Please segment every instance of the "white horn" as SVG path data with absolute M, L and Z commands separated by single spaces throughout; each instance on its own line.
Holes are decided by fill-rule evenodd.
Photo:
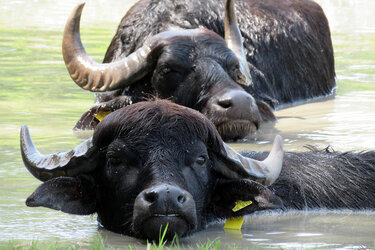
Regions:
M 268 186 L 273 184 L 279 176 L 282 168 L 284 152 L 283 149 L 283 145 L 281 136 L 277 135 L 274 140 L 272 148 L 268 156 L 265 160 L 261 161 L 255 160 L 244 156 L 238 153 L 226 144 L 224 142 L 224 146 L 226 153 L 226 163 L 224 168 L 220 167 L 219 171 L 226 176 L 230 178 L 246 178 L 255 179 L 256 181 Z

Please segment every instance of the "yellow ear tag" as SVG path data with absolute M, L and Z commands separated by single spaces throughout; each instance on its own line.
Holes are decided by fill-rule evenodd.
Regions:
M 224 224 L 224 229 L 241 229 L 242 226 L 244 221 L 244 217 L 238 217 L 234 218 L 231 218 L 227 219 L 225 225 Z M 235 202 L 235 206 L 232 209 L 233 212 L 236 212 L 252 204 L 254 202 L 250 201 L 245 201 L 239 200 Z
M 106 111 L 108 112 L 97 112 L 99 113 L 95 114 L 95 118 L 100 121 L 106 116 L 112 112 L 110 111 Z
M 254 202 L 250 201 L 245 201 L 239 200 L 235 202 L 235 205 L 232 210 L 234 212 L 236 212 L 252 204 Z

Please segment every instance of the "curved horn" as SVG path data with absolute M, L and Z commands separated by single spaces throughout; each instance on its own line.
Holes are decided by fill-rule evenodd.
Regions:
M 85 4 L 86 3 L 81 3 L 73 10 L 67 21 L 64 32 L 62 50 L 65 64 L 71 77 L 77 84 L 84 89 L 96 92 L 100 92 L 117 89 L 123 87 L 128 86 L 148 73 L 148 66 L 147 57 L 151 50 L 150 46 L 145 45 L 127 57 L 118 61 L 106 64 L 100 64 L 92 60 L 87 54 L 82 44 L 80 36 L 80 22 L 82 10 Z
M 95 168 L 95 164 L 90 164 L 88 157 L 89 151 L 92 146 L 91 138 L 85 141 L 70 151 L 46 155 L 42 155 L 35 146 L 30 136 L 28 128 L 25 124 L 21 129 L 20 136 L 20 145 L 23 162 L 26 167 L 32 175 L 43 182 L 56 177 L 63 176 L 76 176 L 82 173 L 86 173 L 91 171 Z
M 224 167 L 222 166 L 218 169 L 221 173 L 230 178 L 250 178 L 255 179 L 259 182 L 267 186 L 268 186 L 275 182 L 279 176 L 281 171 L 283 160 L 284 153 L 283 148 L 282 140 L 281 136 L 277 135 L 274 140 L 272 148 L 268 156 L 265 160 L 261 161 L 255 160 L 244 156 L 238 153 L 226 144 L 224 143 L 225 152 L 226 156 Z
M 248 86 L 252 83 L 250 72 L 244 50 L 242 38 L 240 30 L 237 23 L 237 17 L 235 13 L 234 4 L 234 0 L 227 0 L 225 6 L 224 30 L 225 36 L 225 40 L 228 46 L 236 55 L 239 60 L 240 66 L 240 70 L 241 74 L 239 77 L 238 82 L 243 85 Z

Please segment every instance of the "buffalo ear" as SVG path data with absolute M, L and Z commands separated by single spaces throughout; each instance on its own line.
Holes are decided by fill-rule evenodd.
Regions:
M 30 207 L 36 207 L 41 206 L 72 214 L 83 215 L 87 215 L 96 212 L 96 201 L 95 182 L 89 177 L 81 176 L 79 177 L 57 177 L 45 182 L 37 188 L 35 192 L 26 200 L 26 205 Z
M 80 119 L 76 124 L 74 128 L 76 130 L 83 130 L 94 129 L 105 116 L 114 111 L 131 104 L 132 100 L 130 96 L 116 96 L 122 92 L 114 91 L 107 95 L 102 94 L 99 98 L 100 103 L 95 105 L 83 114 Z M 108 98 L 112 98 L 112 99 L 105 101 Z
M 283 206 L 281 199 L 274 194 L 266 187 L 254 181 L 247 179 L 235 179 L 227 180 L 221 179 L 216 182 L 211 201 L 211 207 L 214 215 L 219 218 L 237 217 L 252 213 L 261 210 L 282 208 Z M 235 212 L 232 210 L 238 201 L 249 202 L 249 200 L 251 204 Z
M 270 105 L 263 101 L 258 100 L 256 103 L 258 107 L 259 112 L 262 118 L 263 122 L 273 122 L 277 120 L 276 117 L 273 112 L 273 108 Z

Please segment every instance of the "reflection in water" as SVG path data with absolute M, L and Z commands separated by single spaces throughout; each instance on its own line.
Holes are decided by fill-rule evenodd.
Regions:
M 275 214 L 265 215 L 260 217 L 252 216 L 247 219 L 249 226 L 244 229 L 243 232 L 248 230 L 252 237 L 257 238 L 263 238 L 268 239 L 267 243 L 259 244 L 266 247 L 270 246 L 277 247 L 319 247 L 317 248 L 326 247 L 350 247 L 367 245 L 368 246 L 374 246 L 374 240 L 372 236 L 375 232 L 375 213 L 354 213 L 350 211 L 339 211 L 335 212 L 319 211 L 310 212 L 290 211 L 292 212 L 276 215 Z M 367 221 L 362 221 L 365 217 Z M 271 232 L 272 237 L 268 236 Z
M 72 82 L 66 71 L 61 54 L 61 39 L 64 23 L 76 1 L 52 1 L 0 0 L 0 187 L 0 244 L 12 239 L 29 240 L 66 240 L 84 247 L 92 236 L 98 233 L 107 239 L 109 246 L 123 247 L 129 244 L 144 247 L 144 242 L 128 237 L 112 233 L 98 227 L 95 216 L 74 216 L 43 208 L 27 208 L 23 202 L 40 183 L 27 172 L 23 165 L 19 152 L 19 129 L 22 124 L 28 124 L 32 135 L 41 152 L 46 153 L 69 150 L 83 140 L 74 135 L 71 129 L 82 113 L 92 106 L 93 100 L 92 94 L 82 90 Z M 310 144 L 321 148 L 331 144 L 335 150 L 369 150 L 375 148 L 375 34 L 375 2 L 371 0 L 319 0 L 326 11 L 331 25 L 335 52 L 338 86 L 336 98 L 280 110 L 275 113 L 280 119 L 275 126 L 263 127 L 254 140 L 233 144 L 235 149 L 269 150 L 271 141 L 276 134 L 282 134 L 286 149 L 296 151 L 304 150 L 303 145 Z M 224 231 L 222 223 L 212 225 L 205 231 L 184 239 L 180 242 L 194 247 L 201 242 L 219 237 L 222 244 L 244 248 L 344 248 L 375 247 L 375 213 L 354 213 L 349 211 L 323 212 L 293 212 L 282 214 L 273 213 L 246 217 L 243 231 Z M 82 38 L 88 52 L 97 62 L 101 60 L 118 24 L 126 9 L 136 1 L 102 0 L 88 1 L 82 16 Z
M 182 240 L 182 244 L 193 245 L 200 241 L 204 242 L 208 238 L 212 240 L 219 236 L 225 246 L 236 246 L 241 249 L 254 248 L 299 248 L 350 248 L 364 246 L 374 247 L 375 223 L 375 212 L 354 213 L 350 211 L 336 211 L 336 212 L 320 210 L 311 212 L 291 211 L 287 213 L 282 213 L 276 212 L 260 215 L 254 215 L 246 217 L 242 230 L 223 230 L 223 223 L 218 223 L 210 227 L 205 231 L 197 234 L 193 237 Z
M 276 134 L 280 134 L 284 139 L 285 148 L 288 150 L 299 151 L 303 150 L 304 145 L 309 144 L 323 148 L 329 145 L 336 151 L 363 150 L 375 149 L 375 115 L 374 111 L 375 103 L 375 91 L 361 91 L 337 96 L 333 99 L 322 102 L 317 102 L 293 107 L 277 111 L 276 115 L 279 119 L 276 125 L 268 127 L 266 126 L 259 131 L 256 137 L 259 145 L 249 144 L 234 145 L 237 149 L 260 150 L 269 150 L 269 144 L 264 145 L 264 142 L 270 142 Z

